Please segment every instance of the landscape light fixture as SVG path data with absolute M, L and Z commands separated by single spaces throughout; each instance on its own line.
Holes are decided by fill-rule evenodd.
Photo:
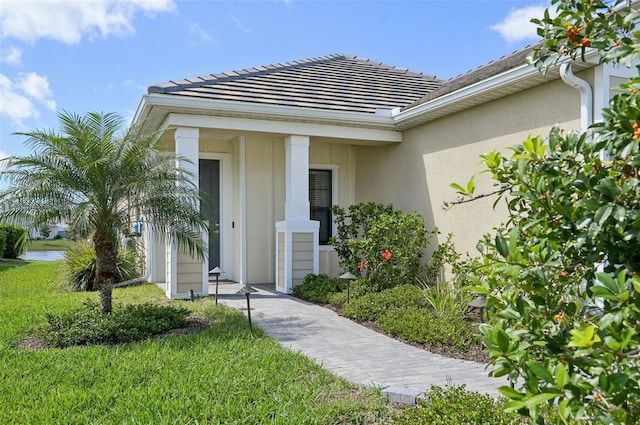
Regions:
M 347 294 L 346 303 L 348 304 L 350 300 L 350 282 L 356 278 L 357 277 L 352 274 L 353 273 L 347 272 L 345 273 L 338 278 L 343 279 L 346 281 L 347 289 Z
M 218 302 L 218 293 L 219 277 L 222 272 L 223 274 L 223 272 L 218 266 L 213 269 L 209 271 L 209 274 L 213 274 L 214 275 L 216 279 L 215 294 L 215 304 L 219 303 Z
M 258 292 L 257 290 L 252 287 L 248 285 L 244 285 L 235 293 L 238 294 L 245 294 L 247 301 L 247 305 L 248 321 L 250 330 L 252 331 L 251 313 L 250 304 L 250 294 L 253 293 Z

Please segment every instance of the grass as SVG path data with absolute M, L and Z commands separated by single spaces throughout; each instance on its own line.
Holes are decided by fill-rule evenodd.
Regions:
M 69 248 L 73 243 L 73 242 L 67 239 L 49 239 L 45 240 L 30 240 L 27 245 L 27 249 L 30 251 L 63 251 Z
M 239 312 L 204 299 L 192 303 L 167 300 L 159 289 L 152 285 L 118 289 L 113 292 L 115 303 L 137 303 L 141 302 L 178 303 L 207 316 L 212 322 L 211 328 L 201 333 L 157 339 L 115 346 L 98 346 L 43 350 L 34 352 L 15 348 L 17 342 L 45 320 L 45 312 L 62 311 L 78 307 L 85 298 L 97 299 L 97 294 L 59 292 L 57 287 L 60 271 L 60 262 L 4 261 L 0 262 L 0 415 L 1 424 L 43 424 L 54 423 L 77 424 L 329 424 L 374 423 L 377 419 L 388 415 L 388 407 L 375 391 L 363 391 L 332 375 L 303 356 L 285 349 L 256 329 L 252 335 L 247 328 L 246 318 Z

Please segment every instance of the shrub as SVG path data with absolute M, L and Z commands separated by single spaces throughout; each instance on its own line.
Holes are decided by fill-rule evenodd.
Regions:
M 464 386 L 449 387 L 445 389 L 433 385 L 424 395 L 424 399 L 419 401 L 416 407 L 403 409 L 392 421 L 392 425 L 417 425 L 421 424 L 438 425 L 478 424 L 491 425 L 521 424 L 520 417 L 517 413 L 503 413 L 504 401 L 495 399 L 488 395 L 466 390 Z
M 433 311 L 437 313 L 455 314 L 466 311 L 468 304 L 472 300 L 472 295 L 468 292 L 464 292 L 460 289 L 452 282 L 446 282 L 424 287 L 423 294 L 426 302 Z
M 369 293 L 359 297 L 351 299 L 349 304 L 345 305 L 342 313 L 346 317 L 350 318 L 359 322 L 368 321 L 376 321 L 387 312 L 393 309 L 403 309 L 409 307 L 424 307 L 426 304 L 421 289 L 413 285 L 401 285 L 394 288 L 388 289 L 378 293 Z
M 26 251 L 27 234 L 28 234 L 27 230 L 19 226 L 5 223 L 0 225 L 0 230 L 5 232 L 6 238 L 6 243 L 3 258 L 16 259 Z
M 4 253 L 6 249 L 6 233 L 1 227 L 0 230 L 0 258 L 4 258 Z
M 335 278 L 331 278 L 325 274 L 317 275 L 313 274 L 306 275 L 302 284 L 294 287 L 293 290 L 294 295 L 314 303 L 329 303 L 329 299 L 332 294 L 340 292 L 346 288 L 346 284 L 343 279 Z
M 95 274 L 96 256 L 94 248 L 86 242 L 79 242 L 65 252 L 63 262 L 63 270 L 62 285 L 72 291 L 91 291 L 95 290 L 94 286 Z M 118 251 L 116 280 L 119 282 L 130 279 L 135 277 L 137 273 L 137 257 L 134 250 L 120 250 Z
M 169 330 L 186 326 L 186 316 L 190 313 L 186 308 L 170 306 L 160 306 L 148 303 L 137 305 L 130 305 L 114 309 L 112 313 L 107 315 L 101 313 L 99 304 L 91 301 L 86 301 L 82 307 L 78 309 L 58 314 L 47 314 L 47 323 L 37 330 L 37 334 L 40 339 L 52 347 L 62 348 L 79 345 L 112 344 L 139 341 Z
M 473 326 L 465 322 L 461 314 L 437 313 L 431 310 L 414 306 L 409 307 L 391 310 L 381 315 L 377 322 L 378 326 L 386 332 L 410 342 L 423 343 L 441 347 L 446 345 L 462 350 L 466 350 L 480 344 L 480 336 L 474 332 Z
M 340 266 L 356 275 L 361 273 L 367 277 L 366 282 L 375 292 L 402 284 L 413 283 L 423 270 L 421 259 L 423 255 L 422 251 L 428 244 L 433 234 L 425 229 L 424 218 L 416 212 L 407 214 L 395 209 L 391 206 L 372 203 L 360 203 L 349 207 L 348 212 L 338 206 L 334 206 L 332 210 L 337 227 L 337 235 L 330 240 L 338 255 Z

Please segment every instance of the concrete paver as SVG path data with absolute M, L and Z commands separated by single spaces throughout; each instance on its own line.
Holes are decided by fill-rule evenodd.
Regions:
M 415 400 L 419 393 L 427 390 L 433 385 L 441 386 L 466 384 L 467 389 L 498 396 L 497 387 L 508 384 L 505 379 L 489 378 L 486 364 L 444 357 L 400 342 L 340 316 L 333 311 L 274 291 L 272 285 L 251 285 L 259 291 L 251 295 L 251 314 L 253 323 L 258 325 L 269 335 L 291 350 L 300 352 L 334 373 L 356 384 L 378 387 L 390 391 L 389 399 L 402 401 Z M 220 283 L 218 301 L 246 312 L 246 295 L 234 294 L 242 285 L 233 283 Z M 210 293 L 215 292 L 212 284 Z

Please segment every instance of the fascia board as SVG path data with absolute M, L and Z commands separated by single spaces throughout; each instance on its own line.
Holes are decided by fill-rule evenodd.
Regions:
M 416 106 L 416 107 L 400 112 L 393 116 L 394 122 L 398 125 L 444 107 L 448 107 L 452 105 L 511 84 L 536 76 L 541 75 L 541 73 L 535 66 L 528 64 L 524 64 L 481 81 Z M 585 53 L 585 63 L 596 66 L 599 61 L 599 55 L 596 50 L 591 49 Z M 570 62 L 568 58 L 555 66 L 559 67 L 561 63 Z
M 394 118 L 395 124 L 400 124 L 408 120 L 414 119 L 424 114 L 427 114 L 442 107 L 447 107 L 453 104 L 458 103 L 492 90 L 530 77 L 540 71 L 529 65 L 523 65 L 509 71 L 479 82 L 434 99 L 407 110 L 399 112 Z
M 170 113 L 162 124 L 162 128 L 175 127 L 189 127 L 212 128 L 235 131 L 260 132 L 287 135 L 303 135 L 307 136 L 384 142 L 402 142 L 402 131 L 355 127 L 340 125 L 309 123 L 293 121 L 269 120 L 264 119 L 201 115 Z
M 244 102 L 224 101 L 175 95 L 159 94 L 148 94 L 144 96 L 146 104 L 156 106 L 178 109 L 196 109 L 210 112 L 215 111 L 221 114 L 231 114 L 241 117 L 263 117 L 267 120 L 271 117 L 280 118 L 287 120 L 300 120 L 329 123 L 383 128 L 394 129 L 394 123 L 391 116 L 375 115 L 365 113 L 322 110 L 287 106 L 269 105 Z

